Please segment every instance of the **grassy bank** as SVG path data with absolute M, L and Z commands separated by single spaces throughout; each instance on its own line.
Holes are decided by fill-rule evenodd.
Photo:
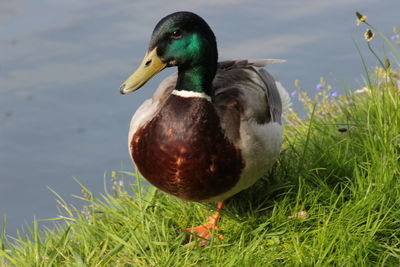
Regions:
M 124 172 L 112 173 L 113 187 L 101 197 L 95 197 L 84 186 L 82 199 L 87 203 L 83 208 L 74 208 L 59 198 L 59 202 L 64 214 L 57 218 L 59 225 L 54 229 L 49 229 L 39 232 L 37 222 L 29 229 L 15 238 L 7 236 L 4 229 L 0 237 L 0 264 L 22 266 L 264 266 L 295 265 L 398 266 L 400 262 L 400 94 L 399 75 L 383 60 L 384 66 L 368 73 L 365 78 L 365 87 L 360 91 L 337 96 L 333 88 L 321 79 L 318 94 L 312 100 L 298 85 L 296 93 L 308 112 L 305 118 L 300 119 L 294 111 L 288 112 L 283 153 L 274 169 L 254 186 L 232 198 L 223 211 L 220 226 L 221 233 L 226 237 L 222 240 L 214 239 L 208 247 L 200 247 L 194 243 L 185 244 L 186 235 L 178 230 L 203 223 L 205 217 L 212 214 L 213 204 L 186 203 L 164 194 L 151 187 L 142 187 L 140 177 L 135 173 Z M 122 182 L 135 181 L 125 186 Z M 353 91 L 357 88 L 344 88 Z

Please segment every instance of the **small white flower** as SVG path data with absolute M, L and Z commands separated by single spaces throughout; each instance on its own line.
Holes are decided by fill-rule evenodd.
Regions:
M 354 94 L 359 94 L 370 93 L 370 89 L 366 88 L 368 87 L 364 87 L 359 89 L 358 89 L 354 91 Z

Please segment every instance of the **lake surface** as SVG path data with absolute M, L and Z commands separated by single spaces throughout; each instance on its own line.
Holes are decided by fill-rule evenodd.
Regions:
M 240 58 L 277 58 L 288 59 L 287 63 L 272 66 L 268 68 L 283 84 L 289 92 L 294 90 L 294 80 L 298 79 L 303 87 L 313 93 L 321 75 L 338 88 L 335 78 L 359 88 L 362 72 L 361 62 L 352 38 L 356 40 L 370 65 L 377 63 L 368 53 L 363 39 L 364 25 L 356 27 L 354 11 L 359 11 L 368 15 L 368 21 L 390 36 L 392 26 L 399 23 L 400 0 L 393 0 L 279 1 L 237 1 L 233 0 L 211 1 L 112 1 L 42 0 L 34 1 L 23 0 L 19 1 L 1 1 L 0 6 L 0 217 L 7 216 L 7 231 L 12 235 L 25 222 L 32 222 L 34 215 L 39 219 L 54 217 L 58 214 L 55 197 L 48 188 L 52 188 L 67 200 L 80 205 L 80 203 L 72 200 L 71 194 L 80 194 L 80 188 L 72 177 L 76 177 L 96 194 L 103 192 L 104 179 L 109 182 L 111 170 L 133 170 L 127 150 L 127 132 L 131 116 L 141 103 L 150 96 L 162 78 L 174 70 L 164 71 L 138 92 L 125 96 L 119 95 L 119 86 L 139 63 L 145 52 L 153 27 L 164 16 L 177 10 L 188 10 L 199 14 L 211 25 L 217 37 L 221 59 Z M 374 39 L 372 44 L 378 50 L 382 49 L 382 40 Z M 294 107 L 299 108 L 298 102 Z

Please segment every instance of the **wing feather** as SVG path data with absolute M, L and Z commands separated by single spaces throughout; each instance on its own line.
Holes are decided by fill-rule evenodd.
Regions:
M 283 60 L 274 60 L 262 59 L 260 60 L 233 60 L 220 62 L 216 76 L 213 82 L 213 101 L 221 120 L 221 123 L 230 139 L 235 140 L 239 139 L 240 123 L 243 121 L 255 120 L 258 124 L 263 124 L 271 122 L 276 122 L 281 123 L 282 111 L 282 103 L 281 94 L 277 87 L 276 82 L 272 76 L 265 69 L 259 68 L 268 64 L 284 62 Z

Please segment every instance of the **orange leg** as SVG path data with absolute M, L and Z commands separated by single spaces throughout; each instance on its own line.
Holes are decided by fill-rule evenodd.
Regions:
M 217 231 L 218 230 L 218 226 L 217 226 L 220 215 L 220 211 L 221 211 L 226 202 L 226 200 L 222 200 L 224 201 L 219 201 L 217 204 L 217 210 L 213 215 L 208 217 L 206 223 L 202 225 L 195 227 L 189 228 L 185 228 L 186 231 L 194 233 L 197 236 L 201 239 L 200 241 L 200 245 L 202 246 L 206 246 L 211 238 L 211 235 L 213 230 Z M 218 234 L 218 238 L 223 239 L 223 235 Z

